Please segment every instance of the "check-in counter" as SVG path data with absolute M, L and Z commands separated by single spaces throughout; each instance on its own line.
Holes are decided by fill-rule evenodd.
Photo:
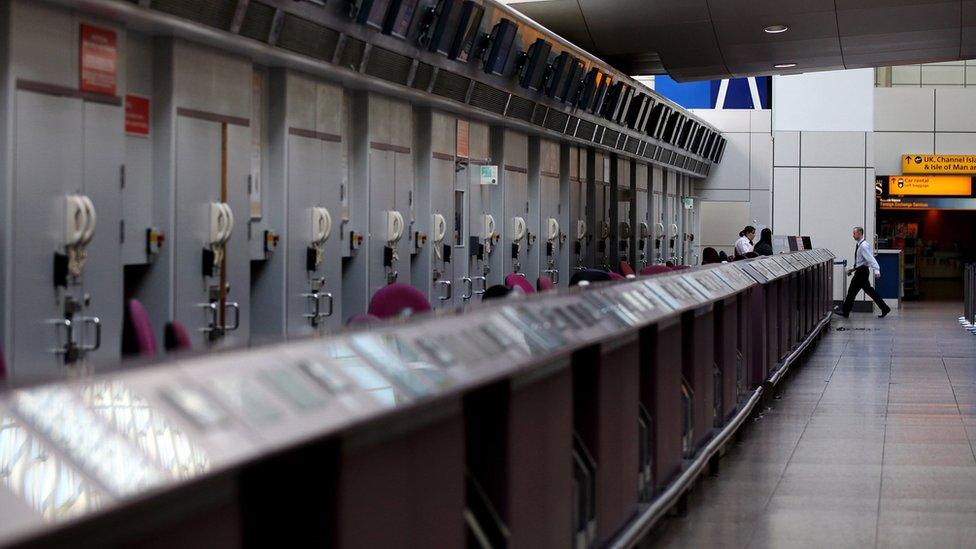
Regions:
M 0 395 L 0 415 L 9 451 L 0 453 L 0 469 L 10 472 L 0 490 L 0 543 L 61 545 L 200 544 L 227 546 L 280 543 L 338 546 L 589 546 L 611 544 L 661 498 L 686 482 L 690 464 L 709 458 L 741 418 L 780 355 L 782 285 L 765 261 L 745 261 L 486 303 L 463 314 L 447 311 L 279 345 L 187 357 L 45 385 L 15 389 Z M 829 254 L 817 253 L 797 268 L 796 311 L 827 306 L 810 302 L 812 294 L 829 288 Z

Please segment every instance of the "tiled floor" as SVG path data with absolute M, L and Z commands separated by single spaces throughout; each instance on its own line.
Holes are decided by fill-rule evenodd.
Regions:
M 762 417 L 752 422 L 741 441 L 722 459 L 719 476 L 705 479 L 692 493 L 687 517 L 667 519 L 656 529 L 649 546 L 671 547 L 976 547 L 976 337 L 964 331 L 957 322 L 961 304 L 907 304 L 882 321 L 871 315 L 854 313 L 850 320 L 835 317 L 829 331 L 780 389 L 782 395 Z

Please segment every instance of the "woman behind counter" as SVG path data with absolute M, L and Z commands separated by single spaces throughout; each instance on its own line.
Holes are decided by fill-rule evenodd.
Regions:
M 765 256 L 773 255 L 772 238 L 772 233 L 770 229 L 766 228 L 761 230 L 759 242 L 754 247 L 753 251 L 760 255 Z

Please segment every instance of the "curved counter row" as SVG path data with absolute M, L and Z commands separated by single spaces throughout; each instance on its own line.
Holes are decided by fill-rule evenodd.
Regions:
M 299 543 L 331 546 L 546 547 L 629 545 L 648 529 L 748 414 L 764 387 L 775 381 L 830 320 L 832 253 L 814 250 L 503 300 L 464 313 L 420 316 L 317 339 L 181 359 L 9 392 L 0 398 L 0 544 L 43 543 L 51 545 L 160 544 L 226 545 Z

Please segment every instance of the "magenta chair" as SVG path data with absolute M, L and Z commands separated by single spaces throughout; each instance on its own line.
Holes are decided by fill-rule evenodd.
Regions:
M 384 319 L 399 316 L 404 313 L 419 314 L 433 310 L 430 304 L 421 291 L 409 285 L 401 283 L 393 283 L 382 288 L 375 293 L 370 301 L 367 313 L 380 319 Z
M 620 274 L 626 277 L 632 275 L 636 275 L 634 270 L 629 263 L 625 260 L 621 260 L 619 265 L 620 269 Z
M 516 273 L 511 273 L 504 278 L 504 285 L 511 289 L 518 289 L 527 294 L 536 291 L 526 277 Z
M 611 271 L 610 270 L 608 274 L 613 281 L 626 279 L 625 278 L 625 277 L 618 273 Z
M 671 269 L 674 271 L 679 271 L 689 269 L 692 267 L 688 265 L 677 265 Z
M 164 346 L 167 351 L 183 351 L 192 349 L 192 343 L 186 328 L 180 323 L 174 320 L 166 324 L 164 331 Z
M 551 278 L 547 276 L 540 276 L 537 281 L 537 290 L 541 292 L 555 289 L 556 287 Z
M 142 304 L 137 299 L 131 299 L 127 301 L 124 313 L 122 344 L 122 354 L 126 356 L 151 356 L 157 353 L 157 344 L 151 323 L 148 314 Z
M 3 349 L 4 348 L 0 347 L 0 381 L 6 380 L 6 370 L 4 356 Z
M 654 264 L 643 268 L 640 273 L 641 276 L 650 276 L 664 273 L 673 271 L 671 270 L 673 269 L 663 264 Z

